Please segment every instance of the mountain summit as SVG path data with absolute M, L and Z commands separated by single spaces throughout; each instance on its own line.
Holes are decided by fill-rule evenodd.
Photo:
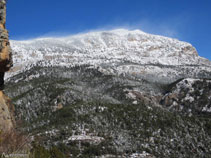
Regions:
M 102 72 L 110 73 L 127 74 L 136 76 L 155 75 L 162 79 L 169 74 L 172 74 L 170 78 L 192 77 L 196 76 L 201 71 L 210 71 L 211 62 L 208 60 L 199 56 L 195 48 L 191 44 L 174 39 L 161 36 L 148 34 L 138 30 L 131 31 L 123 29 L 119 29 L 117 30 L 93 32 L 66 37 L 54 38 L 39 38 L 31 40 L 21 41 L 11 41 L 12 48 L 14 52 L 14 69 L 16 75 L 18 72 L 22 72 L 26 69 L 29 69 L 38 63 L 43 66 L 65 66 L 69 67 L 79 65 L 89 65 L 101 68 Z M 174 70 L 179 68 L 177 67 L 183 67 L 183 70 Z M 188 76 L 185 71 L 189 71 Z M 173 68 L 173 74 L 171 73 Z

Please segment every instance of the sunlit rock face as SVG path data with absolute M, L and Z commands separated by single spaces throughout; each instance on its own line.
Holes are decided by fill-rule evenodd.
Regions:
M 8 32 L 5 27 L 6 19 L 6 4 L 5 0 L 1 0 L 0 3 L 0 72 L 4 72 L 9 70 L 12 65 L 12 59 L 11 54 L 12 56 L 12 51 L 10 45 L 8 37 Z
M 11 103 L 10 99 L 6 96 L 2 90 L 4 86 L 3 87 L 4 82 L 3 80 L 4 76 L 4 72 L 8 71 L 12 65 L 12 57 L 11 59 L 12 52 L 9 41 L 8 36 L 8 32 L 5 27 L 6 17 L 6 2 L 5 0 L 1 0 L 0 3 L 0 74 L 0 98 L 0 130 L 6 131 L 11 129 L 14 125 L 14 119 L 13 115 L 14 109 L 13 105 Z

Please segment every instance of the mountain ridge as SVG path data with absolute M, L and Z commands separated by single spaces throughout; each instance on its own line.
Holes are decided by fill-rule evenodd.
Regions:
M 92 51 L 96 51 L 97 48 L 100 51 L 105 51 L 102 49 L 111 49 L 110 51 L 114 51 L 112 48 L 120 49 L 121 46 L 126 51 L 131 51 L 135 50 L 140 52 L 139 58 L 142 54 L 145 55 L 150 55 L 151 51 L 155 54 L 152 55 L 159 55 L 160 57 L 164 56 L 179 55 L 182 57 L 182 55 L 189 55 L 199 57 L 197 52 L 195 48 L 190 44 L 186 42 L 180 41 L 176 39 L 166 37 L 157 35 L 148 34 L 138 30 L 131 31 L 122 29 L 118 29 L 116 30 L 96 32 L 93 32 L 82 34 L 64 37 L 48 38 L 39 38 L 31 40 L 21 41 L 12 41 L 14 52 L 17 49 L 16 44 L 18 44 L 23 48 L 28 46 L 29 47 L 24 49 L 36 49 L 46 48 L 46 46 L 49 46 L 48 43 L 52 45 L 50 49 L 53 49 L 53 44 L 57 47 L 68 46 L 74 50 L 68 50 L 71 51 L 77 51 L 73 49 L 85 51 L 90 51 L 86 49 L 90 49 Z M 162 47 L 166 47 L 164 46 L 169 47 L 173 46 L 172 50 L 169 48 L 163 50 Z M 154 51 L 153 49 L 160 49 L 161 53 Z M 149 51 L 148 49 L 149 46 Z M 71 53 L 73 52 L 68 52 Z M 96 54 L 91 54 L 94 55 Z M 162 64 L 164 63 L 159 63 Z
M 13 50 L 14 66 L 12 73 L 8 73 L 6 77 L 7 78 L 14 75 L 29 69 L 34 66 L 38 65 L 47 66 L 64 66 L 68 67 L 84 65 L 89 65 L 99 69 L 103 72 L 109 74 L 125 74 L 133 76 L 136 74 L 139 76 L 146 73 L 154 75 L 153 74 L 158 72 L 157 76 L 163 79 L 163 76 L 166 76 L 173 71 L 177 74 L 181 73 L 177 70 L 170 70 L 166 68 L 171 66 L 178 67 L 183 66 L 186 71 L 197 74 L 201 71 L 210 72 L 211 62 L 207 59 L 200 57 L 194 47 L 189 43 L 166 37 L 148 34 L 138 30 L 131 31 L 123 29 L 116 30 L 94 32 L 82 34 L 59 38 L 43 38 L 24 41 L 11 41 L 11 45 Z M 165 72 L 158 67 L 166 67 Z M 185 77 L 194 77 L 193 74 Z M 180 78 L 184 77 L 185 73 L 179 77 Z M 146 71 L 146 65 L 150 69 Z M 197 70 L 199 66 L 201 70 Z M 172 80 L 177 80 L 177 78 Z

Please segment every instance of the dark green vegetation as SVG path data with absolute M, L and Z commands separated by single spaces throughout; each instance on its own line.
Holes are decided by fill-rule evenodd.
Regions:
M 82 67 L 66 68 L 56 67 L 58 68 L 44 68 L 36 67 L 31 70 L 18 75 L 12 78 L 8 84 L 7 82 L 7 93 L 13 101 L 16 106 L 18 118 L 22 120 L 30 120 L 38 117 L 50 111 L 55 111 L 59 103 L 60 103 L 64 106 L 77 103 L 79 101 L 83 101 L 87 102 L 99 100 L 103 102 L 110 103 L 118 104 L 123 103 L 131 103 L 131 99 L 126 97 L 129 90 L 133 90 L 134 88 L 138 90 L 153 91 L 160 93 L 162 90 L 160 86 L 142 79 L 136 80 L 122 76 L 118 77 L 111 75 L 106 75 L 100 72 L 96 69 L 90 68 L 87 65 Z M 16 83 L 17 79 L 20 82 Z
M 54 146 L 55 147 L 52 147 L 48 150 L 42 146 L 37 144 L 33 142 L 32 144 L 32 148 L 30 152 L 29 158 L 64 158 L 66 157 L 58 148 Z
M 185 115 L 174 110 L 170 111 L 164 106 L 158 106 L 158 103 L 150 102 L 146 102 L 141 95 L 143 94 L 138 92 L 137 104 L 133 102 L 135 100 L 127 96 L 130 91 L 142 91 L 147 92 L 152 91 L 162 96 L 165 91 L 172 91 L 177 83 L 165 85 L 150 82 L 143 79 L 135 79 L 102 74 L 102 73 L 95 69 L 86 67 L 76 67 L 71 69 L 65 68 L 37 68 L 14 77 L 7 84 L 7 93 L 11 97 L 16 108 L 16 117 L 24 123 L 21 129 L 29 132 L 36 137 L 39 142 L 43 146 L 50 148 L 53 146 L 57 146 L 56 152 L 75 157 L 77 156 L 85 158 L 109 154 L 116 155 L 130 155 L 133 153 L 141 153 L 144 151 L 158 157 L 174 158 L 199 157 L 209 158 L 211 154 L 211 127 L 209 115 Z M 38 153 L 49 154 L 49 150 L 45 149 L 40 146 L 35 146 Z M 70 136 L 86 136 L 91 136 L 92 139 L 85 139 L 75 140 Z M 210 95 L 206 92 L 206 96 Z M 15 80 L 19 82 L 14 83 Z
M 85 143 L 81 143 L 81 151 L 83 155 L 92 154 L 92 156 L 112 153 L 115 154 L 132 153 L 145 151 L 159 157 L 175 157 L 179 155 L 179 157 L 188 157 L 186 156 L 195 157 L 193 156 L 199 157 L 203 156 L 207 157 L 211 152 L 210 148 L 211 144 L 210 131 L 208 123 L 210 122 L 206 119 L 191 117 L 187 117 L 169 112 L 157 107 L 152 107 L 140 104 L 136 105 L 128 105 L 120 104 L 116 105 L 112 104 L 92 103 L 80 103 L 68 106 L 53 113 L 51 117 L 43 117 L 42 120 L 51 120 L 46 125 L 35 129 L 33 131 L 44 134 L 40 135 L 46 139 L 45 143 L 50 139 L 52 142 L 47 142 L 50 144 L 53 142 L 60 142 L 62 140 L 67 140 L 73 133 L 79 136 L 82 132 L 82 130 L 86 130 L 88 134 L 93 134 L 93 135 L 105 138 L 105 140 L 99 144 Z M 79 142 L 67 142 L 67 147 L 71 153 L 79 154 Z M 56 129 L 60 129 L 53 135 L 49 136 L 45 131 L 52 131 Z M 91 152 L 87 152 L 90 150 L 95 150 Z

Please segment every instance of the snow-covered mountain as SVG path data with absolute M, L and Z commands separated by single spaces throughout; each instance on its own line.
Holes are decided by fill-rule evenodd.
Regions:
M 123 30 L 115 30 L 111 31 L 95 32 L 60 38 L 42 38 L 24 41 L 10 41 L 13 50 L 14 64 L 13 70 L 7 74 L 7 80 L 4 92 L 10 97 L 15 108 L 15 117 L 23 123 L 22 129 L 26 131 L 35 138 L 41 138 L 39 144 L 49 147 L 56 145 L 63 148 L 75 157 L 95 157 L 100 155 L 105 158 L 108 153 L 112 157 L 169 157 L 176 156 L 181 158 L 192 157 L 209 157 L 211 150 L 211 120 L 210 116 L 211 112 L 211 62 L 199 56 L 196 50 L 191 44 L 166 37 L 148 34 L 138 30 L 133 31 Z
M 161 36 L 148 34 L 138 30 L 131 31 L 123 29 L 118 29 L 118 30 L 94 32 L 65 37 L 55 38 L 41 38 L 23 41 L 11 41 L 11 45 L 13 50 L 14 66 L 12 73 L 8 73 L 6 77 L 13 75 L 30 68 L 34 65 L 51 66 L 63 66 L 90 65 L 97 68 L 101 71 L 108 74 L 128 74 L 134 76 L 153 75 L 160 76 L 162 78 L 170 75 L 174 78 L 179 74 L 181 74 L 180 70 L 176 70 L 168 67 L 183 67 L 188 72 L 190 67 L 190 73 L 197 74 L 201 71 L 210 71 L 211 62 L 208 60 L 199 56 L 195 48 L 191 44 L 174 39 Z M 199 65 L 201 69 L 197 69 Z

